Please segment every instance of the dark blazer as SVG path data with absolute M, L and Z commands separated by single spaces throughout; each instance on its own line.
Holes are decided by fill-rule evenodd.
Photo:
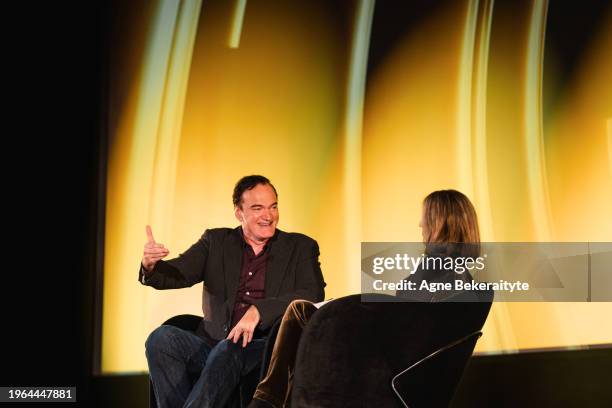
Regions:
M 160 289 L 172 289 L 189 287 L 200 282 L 204 282 L 202 311 L 205 317 L 196 332 L 200 336 L 217 340 L 227 337 L 230 327 L 232 313 L 238 288 L 244 243 L 240 227 L 234 229 L 222 228 L 206 230 L 200 239 L 177 258 L 166 261 L 158 261 L 150 274 L 145 275 L 142 266 L 139 273 L 139 281 L 145 285 Z M 318 259 L 319 249 L 316 241 L 303 234 L 278 231 L 268 244 L 270 253 L 267 261 L 265 285 L 265 298 L 253 302 L 259 311 L 261 318 L 259 329 L 266 332 L 282 314 L 290 302 L 296 299 L 304 299 L 314 302 L 323 301 L 325 284 Z

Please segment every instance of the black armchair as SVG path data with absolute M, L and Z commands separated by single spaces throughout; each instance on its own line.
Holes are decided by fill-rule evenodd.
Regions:
M 228 405 L 231 408 L 242 408 L 247 406 L 250 402 L 257 386 L 260 380 L 266 374 L 274 345 L 280 324 L 280 318 L 271 328 L 267 338 L 260 367 L 255 369 L 248 374 L 242 377 L 240 384 L 234 392 Z M 195 332 L 203 317 L 185 314 L 172 317 L 163 323 L 165 325 L 171 325 L 189 331 Z M 154 408 L 158 407 L 154 391 L 151 382 L 149 388 L 149 407 Z
M 450 402 L 461 377 L 466 364 L 472 353 L 478 339 L 483 334 L 480 332 L 474 332 L 439 349 L 408 367 L 393 378 L 391 384 L 395 393 L 405 407 L 447 407 Z M 436 386 L 431 392 L 426 392 L 430 387 L 428 381 L 434 378 L 438 379 Z M 441 377 L 439 373 L 445 373 Z
M 378 302 L 362 301 L 361 295 L 346 296 L 329 303 L 316 312 L 303 332 L 297 354 L 293 386 L 292 407 L 429 407 L 448 406 L 491 307 L 493 292 L 461 293 L 450 302 L 427 303 L 411 302 L 396 302 L 392 296 L 374 295 L 363 300 L 378 298 Z

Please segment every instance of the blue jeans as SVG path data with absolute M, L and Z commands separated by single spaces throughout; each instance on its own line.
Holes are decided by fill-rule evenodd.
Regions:
M 254 339 L 243 349 L 241 340 L 235 344 L 228 340 L 222 340 L 216 346 L 212 347 L 193 333 L 170 325 L 161 325 L 150 334 L 146 342 L 146 355 L 154 390 L 159 408 L 205 408 L 222 407 L 226 406 L 242 375 L 246 374 L 255 368 L 261 360 L 266 339 Z

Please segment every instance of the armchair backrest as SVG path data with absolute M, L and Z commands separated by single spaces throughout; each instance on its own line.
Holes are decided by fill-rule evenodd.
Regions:
M 391 381 L 396 375 L 433 352 L 482 328 L 491 306 L 492 292 L 484 293 L 461 293 L 449 301 L 434 303 L 408 302 L 398 302 L 390 296 L 376 295 L 378 302 L 362 302 L 362 295 L 354 295 L 341 298 L 327 304 L 313 315 L 302 336 L 297 354 L 292 402 L 296 406 L 403 406 L 391 389 Z M 436 378 L 431 378 L 429 384 L 434 390 Z

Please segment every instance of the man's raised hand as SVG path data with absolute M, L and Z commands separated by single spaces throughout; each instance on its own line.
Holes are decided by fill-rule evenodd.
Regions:
M 165 248 L 163 244 L 158 244 L 155 240 L 150 226 L 147 224 L 146 229 L 147 241 L 144 247 L 144 251 L 143 255 L 142 264 L 145 270 L 149 272 L 152 270 L 157 262 L 167 256 L 169 252 L 169 250 Z

